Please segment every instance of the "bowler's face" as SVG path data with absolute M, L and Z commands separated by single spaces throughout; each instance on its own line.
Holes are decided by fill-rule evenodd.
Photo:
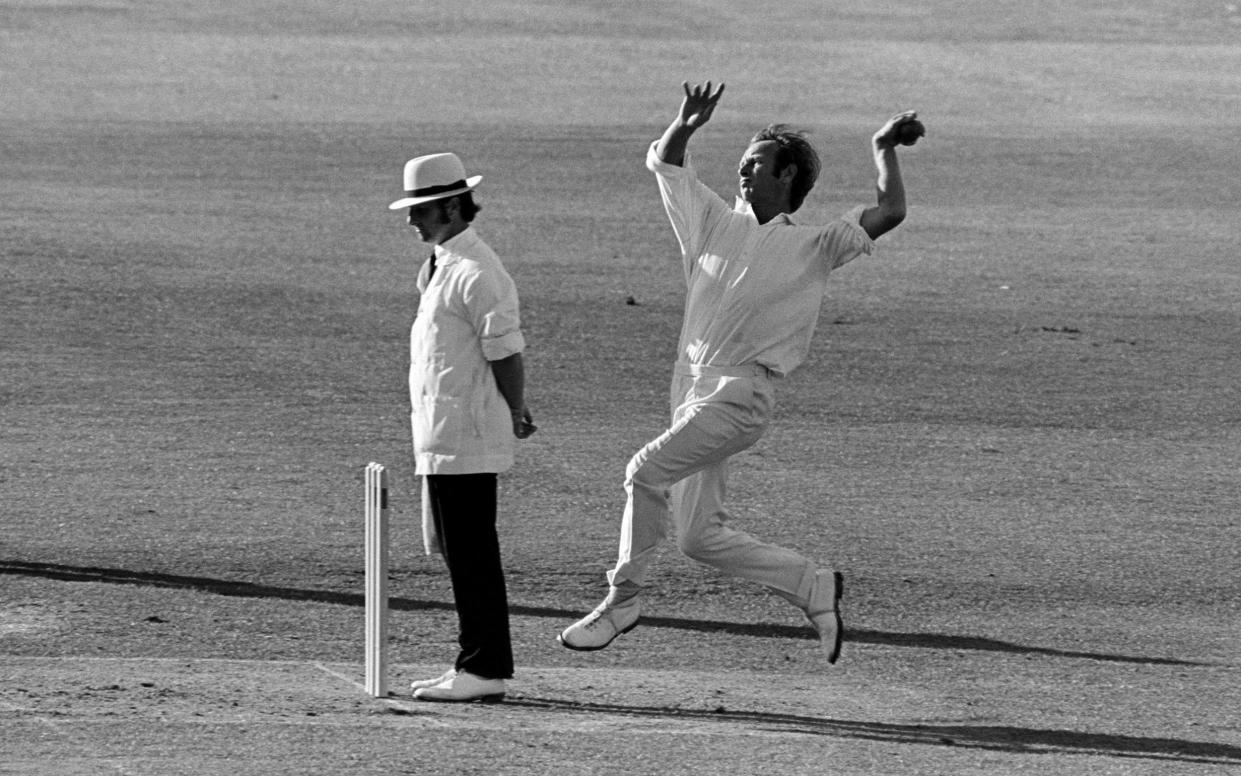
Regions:
M 411 206 L 408 210 L 408 224 L 417 231 L 420 239 L 424 242 L 438 245 L 450 236 L 448 233 L 451 227 L 451 221 L 444 211 L 442 201 L 432 201 Z
M 777 175 L 776 156 L 778 149 L 778 143 L 768 140 L 750 144 L 743 156 L 738 166 L 739 184 L 739 194 L 744 201 L 752 204 L 756 202 L 779 202 L 783 192 L 783 186 Z

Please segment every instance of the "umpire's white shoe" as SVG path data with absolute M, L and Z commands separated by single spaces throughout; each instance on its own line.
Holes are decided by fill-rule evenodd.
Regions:
M 484 678 L 464 671 L 454 672 L 451 678 L 433 686 L 417 689 L 414 693 L 414 698 L 425 701 L 452 702 L 493 702 L 502 700 L 505 695 L 505 680 Z
M 840 655 L 843 633 L 843 626 L 840 614 L 840 601 L 843 591 L 843 579 L 841 573 L 820 571 L 817 575 L 809 606 L 806 611 L 807 616 L 819 635 L 821 649 L 829 664 L 835 664 Z
M 434 678 L 413 681 L 410 686 L 411 690 L 416 691 L 423 688 L 432 687 L 452 679 L 457 673 L 455 669 L 448 669 L 444 674 Z
M 579 651 L 593 651 L 605 648 L 618 636 L 632 630 L 637 624 L 640 612 L 640 601 L 636 590 L 625 591 L 613 586 L 607 597 L 595 610 L 560 633 L 556 639 L 566 648 Z

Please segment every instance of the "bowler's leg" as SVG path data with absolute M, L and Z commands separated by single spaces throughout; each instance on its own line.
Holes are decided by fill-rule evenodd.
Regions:
M 793 550 L 763 542 L 751 535 L 728 525 L 728 513 L 724 506 L 728 465 L 726 460 L 693 474 L 676 485 L 678 507 L 673 518 L 677 533 L 679 549 L 690 558 L 729 574 L 759 583 L 802 609 L 807 607 L 813 590 L 816 568 L 815 564 Z
M 763 542 L 727 524 L 728 514 L 724 506 L 728 462 L 724 461 L 695 473 L 674 486 L 675 509 L 672 518 L 677 530 L 679 548 L 689 557 L 727 573 L 757 582 L 787 600 L 805 613 L 819 635 L 821 648 L 828 662 L 835 663 L 840 653 L 843 631 L 839 608 L 842 591 L 842 576 L 837 572 L 817 568 L 816 564 L 790 549 Z
M 617 565 L 607 575 L 611 586 L 630 584 L 637 587 L 644 584 L 652 556 L 659 543 L 665 539 L 668 533 L 669 495 L 667 486 L 648 483 L 637 477 L 649 457 L 655 454 L 676 433 L 676 429 L 670 429 L 635 454 L 627 466 L 624 485 L 626 501 L 622 518 Z
M 751 445 L 761 436 L 766 421 L 753 422 L 754 413 L 727 414 L 708 404 L 701 404 L 681 414 L 672 427 L 633 457 L 627 470 L 626 489 L 629 496 L 623 521 L 620 554 L 617 565 L 608 575 L 610 590 L 604 601 L 589 614 L 563 631 L 557 639 L 567 648 L 584 651 L 602 649 L 618 636 L 634 628 L 639 618 L 639 593 L 655 548 L 667 533 L 670 491 L 674 484 L 695 472 L 720 462 Z M 702 420 L 703 415 L 714 420 Z
M 602 603 L 586 616 L 562 631 L 556 639 L 567 648 L 579 651 L 593 651 L 607 647 L 616 637 L 633 629 L 637 624 L 640 608 L 638 596 L 656 547 L 668 534 L 668 491 L 666 487 L 654 488 L 635 481 L 635 473 L 640 470 L 645 460 L 675 431 L 671 429 L 647 445 L 632 458 L 626 470 L 625 489 L 627 496 L 620 532 L 617 567 L 608 572 L 609 592 Z

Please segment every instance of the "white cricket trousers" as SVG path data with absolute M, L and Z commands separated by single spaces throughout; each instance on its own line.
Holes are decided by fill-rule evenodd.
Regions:
M 757 364 L 725 368 L 676 365 L 671 390 L 672 423 L 665 432 L 642 448 L 627 465 L 625 488 L 628 496 L 622 522 L 617 566 L 607 574 L 612 586 L 627 582 L 643 585 L 656 547 L 667 536 L 670 523 L 675 529 L 679 549 L 688 557 L 729 574 L 758 582 L 802 609 L 808 607 L 817 569 L 816 565 L 794 551 L 766 543 L 727 525 L 728 514 L 724 506 L 729 457 L 752 446 L 765 431 L 774 405 L 773 378 L 769 370 Z

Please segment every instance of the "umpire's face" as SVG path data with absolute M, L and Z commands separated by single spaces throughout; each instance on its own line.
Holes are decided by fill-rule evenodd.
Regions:
M 440 199 L 411 206 L 408 211 L 408 224 L 417 231 L 420 238 L 423 242 L 437 245 L 445 241 L 454 234 L 453 227 L 454 222 L 450 210 L 456 200 L 444 200 Z

